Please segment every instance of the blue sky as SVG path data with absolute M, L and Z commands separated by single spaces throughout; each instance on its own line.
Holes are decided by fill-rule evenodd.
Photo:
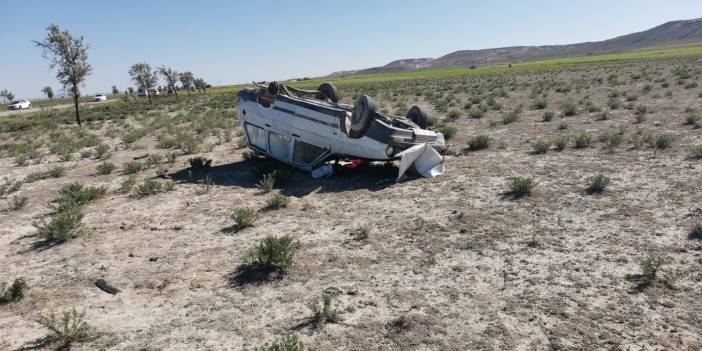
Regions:
M 132 63 L 147 62 L 153 66 L 168 65 L 179 71 L 190 70 L 214 85 L 329 74 L 334 71 L 382 65 L 392 60 L 413 57 L 437 57 L 456 50 L 489 48 L 502 46 L 560 44 L 601 40 L 650 28 L 670 20 L 702 18 L 702 0 L 636 1 L 455 1 L 449 0 L 417 1 L 328 1 L 161 1 L 79 1 L 1 0 L 0 28 L 0 89 L 9 89 L 19 97 L 38 97 L 43 86 L 59 87 L 45 59 L 31 41 L 43 38 L 47 24 L 55 23 L 75 34 L 82 35 L 90 45 L 89 60 L 94 69 L 83 90 L 83 95 L 109 91 L 113 84 L 123 90 L 131 84 L 127 71 Z

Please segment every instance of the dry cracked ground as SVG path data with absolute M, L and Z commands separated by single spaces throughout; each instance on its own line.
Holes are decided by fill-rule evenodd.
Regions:
M 445 158 L 447 173 L 434 179 L 393 180 L 396 169 L 377 165 L 339 172 L 331 178 L 315 181 L 305 172 L 295 172 L 285 185 L 266 194 L 258 186 L 262 159 L 243 158 L 232 93 L 212 92 L 148 102 L 130 100 L 84 110 L 84 128 L 73 125 L 71 111 L 48 111 L 1 120 L 0 167 L 7 205 L 0 203 L 0 281 L 8 283 L 23 276 L 29 288 L 22 300 L 0 304 L 0 349 L 57 348 L 56 343 L 43 343 L 51 332 L 39 323 L 39 317 L 76 309 L 98 337 L 70 346 L 77 350 L 248 350 L 291 333 L 307 347 L 323 350 L 674 350 L 702 349 L 702 229 L 694 230 L 702 220 L 702 119 L 696 119 L 702 109 L 702 71 L 699 59 L 587 65 L 567 69 L 359 84 L 338 84 L 349 102 L 357 95 L 371 92 L 386 111 L 399 112 L 416 103 L 427 108 L 446 132 L 457 131 Z M 55 200 L 63 187 L 74 183 L 107 189 L 104 195 L 82 206 L 82 234 L 63 243 L 47 242 L 38 236 L 39 227 L 57 215 Z M 248 251 L 267 235 L 289 235 L 300 242 L 292 267 L 282 276 L 250 281 L 237 279 L 237 269 Z M 339 320 L 314 324 L 308 301 L 325 293 L 338 311 Z M 251 208 L 261 216 L 252 226 L 233 232 L 231 214 L 236 208 Z M 532 178 L 535 184 L 530 196 L 508 196 L 512 177 Z M 600 173 L 611 181 L 602 193 L 587 191 L 589 178 Z M 565 149 L 535 152 L 535 143 L 567 139 Z M 265 209 L 273 193 L 287 196 L 290 203 L 280 210 Z M 490 137 L 489 148 L 471 151 L 467 142 L 480 134 Z M 189 159 L 199 156 L 214 160 L 210 168 L 189 171 Z M 152 196 L 139 191 L 149 179 L 167 187 Z M 113 295 L 95 286 L 99 278 L 121 291 Z M 96 167 L 107 162 L 117 168 L 101 176 Z M 546 110 L 554 113 L 551 121 L 543 121 Z

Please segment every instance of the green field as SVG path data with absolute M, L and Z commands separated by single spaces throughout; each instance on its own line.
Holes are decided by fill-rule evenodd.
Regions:
M 696 57 L 702 58 L 702 45 L 688 46 L 664 47 L 616 53 L 559 58 L 513 64 L 511 68 L 504 64 L 491 66 L 484 66 L 473 69 L 466 67 L 441 68 L 400 72 L 348 76 L 341 78 L 324 77 L 303 81 L 288 81 L 293 85 L 300 88 L 315 88 L 322 82 L 332 82 L 338 86 L 397 80 L 448 77 L 481 74 L 493 74 L 520 71 L 532 71 L 562 69 L 573 68 L 581 66 L 602 63 L 628 63 L 655 60 Z M 247 85 L 236 85 L 215 87 L 210 90 L 214 92 L 227 92 L 236 91 Z

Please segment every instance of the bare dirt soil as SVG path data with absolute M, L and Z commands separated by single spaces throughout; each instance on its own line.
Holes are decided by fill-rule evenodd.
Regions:
M 78 138 L 69 112 L 40 116 L 23 115 L 4 122 L 1 145 L 35 143 L 42 159 L 23 163 L 19 146 L 1 148 L 0 174 L 10 182 L 58 165 L 66 167 L 65 176 L 26 183 L 5 198 L 27 197 L 27 205 L 14 211 L 0 202 L 0 282 L 24 277 L 30 287 L 24 300 L 0 306 L 0 349 L 15 350 L 30 346 L 49 332 L 36 322 L 39 315 L 77 309 L 102 336 L 90 342 L 72 345 L 75 350 L 237 350 L 259 346 L 291 332 L 307 346 L 322 350 L 516 350 L 554 349 L 693 350 L 702 348 L 702 241 L 690 232 L 702 219 L 702 161 L 690 157 L 691 148 L 702 145 L 702 130 L 685 124 L 687 117 L 702 112 L 702 90 L 689 82 L 702 82 L 698 61 L 669 61 L 646 63 L 599 65 L 553 71 L 419 80 L 340 87 L 349 103 L 355 95 L 371 92 L 389 113 L 419 103 L 438 116 L 449 126 L 458 128 L 445 159 L 447 174 L 436 178 L 394 182 L 396 169 L 374 165 L 315 181 L 305 172 L 296 172 L 284 187 L 273 191 L 291 198 L 287 208 L 263 211 L 255 226 L 232 232 L 229 214 L 237 208 L 263 209 L 271 195 L 258 188 L 257 166 L 264 160 L 242 158 L 231 94 L 182 96 L 180 103 L 119 102 L 92 110 L 85 129 L 111 148 L 107 161 L 79 151 L 94 150 L 96 145 L 78 148 L 69 157 L 52 146 L 60 142 L 60 134 Z M 64 185 L 106 186 L 108 194 L 84 206 L 83 235 L 56 245 L 43 245 L 34 223 L 55 213 L 50 203 Z M 293 267 L 281 278 L 243 283 L 234 276 L 247 251 L 267 234 L 292 236 L 301 242 Z M 175 183 L 173 190 L 145 197 L 119 191 L 126 178 L 120 166 L 142 156 L 175 152 L 173 164 L 162 160 L 135 175 L 136 186 L 148 179 Z M 307 301 L 326 292 L 339 309 L 341 321 L 314 326 Z M 517 198 L 506 195 L 511 177 L 530 177 L 537 183 L 531 195 Z M 164 140 L 183 131 L 197 136 L 197 150 L 165 149 Z M 536 154 L 533 143 L 570 136 L 567 148 Z M 188 159 L 197 155 L 214 160 L 206 178 L 189 170 Z M 601 193 L 587 192 L 588 178 L 596 174 L 608 176 L 612 183 Z M 641 263 L 654 257 L 664 260 L 653 280 L 645 281 Z M 477 134 L 491 137 L 489 149 L 468 151 L 466 142 Z M 468 114 L 493 96 L 497 104 L 477 119 Z M 99 278 L 122 290 L 114 296 L 95 287 Z M 95 167 L 105 161 L 118 166 L 110 175 L 98 175 Z M 592 136 L 589 147 L 574 148 L 575 138 L 583 133 Z M 547 107 L 539 110 L 531 105 L 546 92 Z M 351 235 L 360 225 L 370 229 L 367 238 Z M 146 134 L 129 143 L 128 132 L 142 129 Z M 575 116 L 563 116 L 569 101 L 577 107 Z M 515 110 L 518 120 L 505 124 L 502 117 Z M 672 137 L 668 147 L 656 142 L 661 135 Z M 552 121 L 543 122 L 544 110 L 556 113 Z M 620 102 L 620 108 L 607 107 L 612 98 Z M 215 121 L 200 129 L 197 120 Z M 465 106 L 474 96 L 477 104 Z

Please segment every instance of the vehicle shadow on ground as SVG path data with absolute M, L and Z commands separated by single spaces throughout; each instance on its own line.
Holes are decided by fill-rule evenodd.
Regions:
M 291 170 L 290 177 L 280 189 L 280 193 L 286 196 L 292 196 L 299 197 L 307 195 L 313 192 L 322 193 L 336 193 L 363 189 L 373 191 L 380 191 L 394 184 L 398 169 L 394 165 L 380 164 L 363 164 L 354 169 L 349 169 L 339 166 L 335 166 L 335 174 L 327 178 L 313 179 L 310 173 L 298 170 Z M 253 159 L 218 165 L 196 170 L 188 167 L 167 175 L 173 180 L 179 183 L 203 184 L 208 182 L 213 185 L 249 188 L 257 188 L 262 176 L 262 169 L 269 169 L 272 163 L 279 169 L 290 168 L 286 165 L 270 159 Z

